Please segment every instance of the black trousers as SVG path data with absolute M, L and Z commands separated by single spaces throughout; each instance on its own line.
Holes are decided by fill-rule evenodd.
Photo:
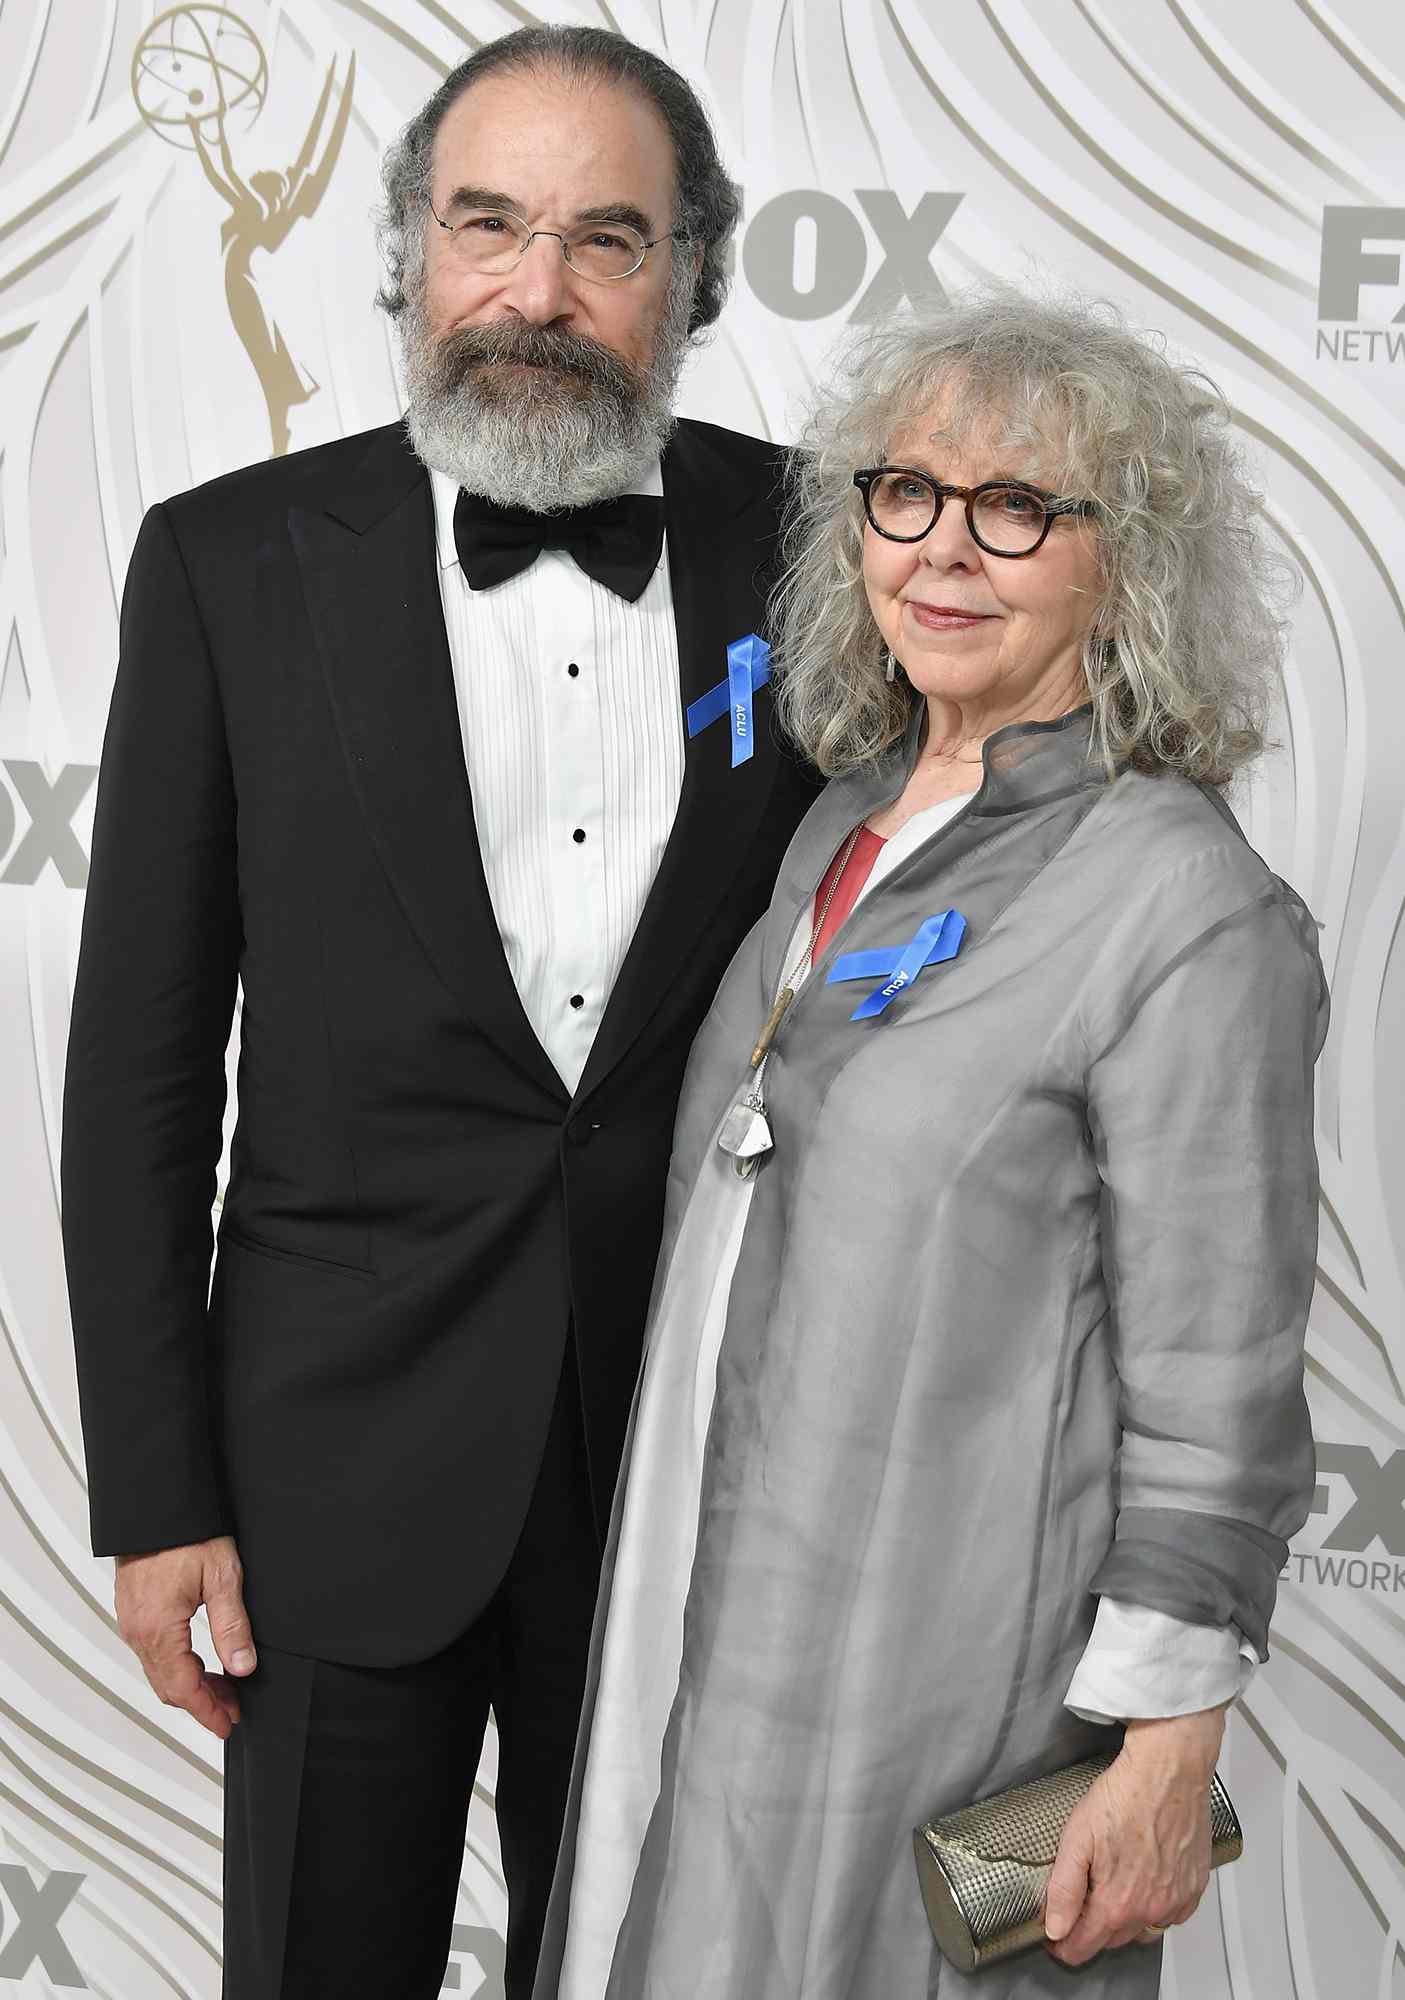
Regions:
M 576 1366 L 569 1344 L 543 1458 L 524 1526 L 506 1575 L 485 1612 L 452 1646 L 427 1661 L 388 1670 L 329 1663 L 260 1647 L 258 1671 L 240 1689 L 242 1718 L 227 1744 L 225 1772 L 225 2000 L 434 2000 L 445 1982 L 469 1802 L 491 1704 L 500 1736 L 496 1812 L 509 1904 L 504 1986 L 509 2000 L 529 2000 L 569 1783 L 601 1554 L 590 1507 Z

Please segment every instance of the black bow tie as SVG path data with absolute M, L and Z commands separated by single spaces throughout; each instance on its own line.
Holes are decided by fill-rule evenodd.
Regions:
M 454 537 L 463 572 L 472 589 L 481 590 L 504 581 L 528 568 L 544 548 L 564 548 L 585 573 L 629 602 L 639 599 L 659 562 L 664 536 L 663 502 L 656 496 L 628 495 L 548 514 L 499 505 L 486 498 L 460 490 L 455 508 Z

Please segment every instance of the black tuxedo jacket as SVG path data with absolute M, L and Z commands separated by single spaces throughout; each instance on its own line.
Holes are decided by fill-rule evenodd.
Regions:
M 757 727 L 753 760 L 733 772 L 726 718 L 691 739 L 675 827 L 577 1092 L 570 1098 L 526 1020 L 504 958 L 480 862 L 438 589 L 429 480 L 397 425 L 224 477 L 149 512 L 134 552 L 123 603 L 120 661 L 104 752 L 66 1082 L 63 1174 L 65 1240 L 97 1553 L 134 1552 L 236 1533 L 256 1634 L 275 1646 L 346 1661 L 393 1665 L 437 1651 L 474 1618 L 500 1578 L 524 1516 L 566 1343 L 574 1326 L 594 1506 L 603 1534 L 640 1355 L 678 1087 L 692 1037 L 737 943 L 760 912 L 813 782 L 768 726 Z M 685 421 L 663 456 L 664 494 L 684 706 L 725 677 L 727 642 L 762 628 L 783 463 L 776 446 Z M 211 1215 L 235 980 L 243 987 L 237 1126 L 210 1287 Z

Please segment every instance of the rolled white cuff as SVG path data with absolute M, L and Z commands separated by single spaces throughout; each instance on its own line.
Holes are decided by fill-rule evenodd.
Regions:
M 1064 1698 L 1065 1705 L 1082 1718 L 1097 1723 L 1181 1715 L 1213 1707 L 1237 1698 L 1245 1689 L 1258 1663 L 1252 1647 L 1233 1625 L 1222 1627 L 1193 1624 L 1144 1606 L 1104 1596 L 1100 1599 L 1093 1630 Z

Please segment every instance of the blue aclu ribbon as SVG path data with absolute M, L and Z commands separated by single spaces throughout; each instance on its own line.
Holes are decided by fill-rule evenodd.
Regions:
M 727 677 L 690 705 L 685 713 L 689 739 L 726 714 L 730 714 L 732 746 L 731 762 L 734 769 L 753 756 L 754 721 L 753 694 L 770 679 L 770 645 L 753 632 L 730 643 L 727 648 Z
M 840 957 L 828 973 L 826 984 L 858 978 L 891 976 L 856 1008 L 850 1018 L 855 1021 L 872 1018 L 882 1013 L 899 992 L 912 983 L 924 967 L 953 959 L 959 950 L 966 931 L 966 920 L 958 910 L 950 909 L 927 918 L 906 946 L 862 951 Z

